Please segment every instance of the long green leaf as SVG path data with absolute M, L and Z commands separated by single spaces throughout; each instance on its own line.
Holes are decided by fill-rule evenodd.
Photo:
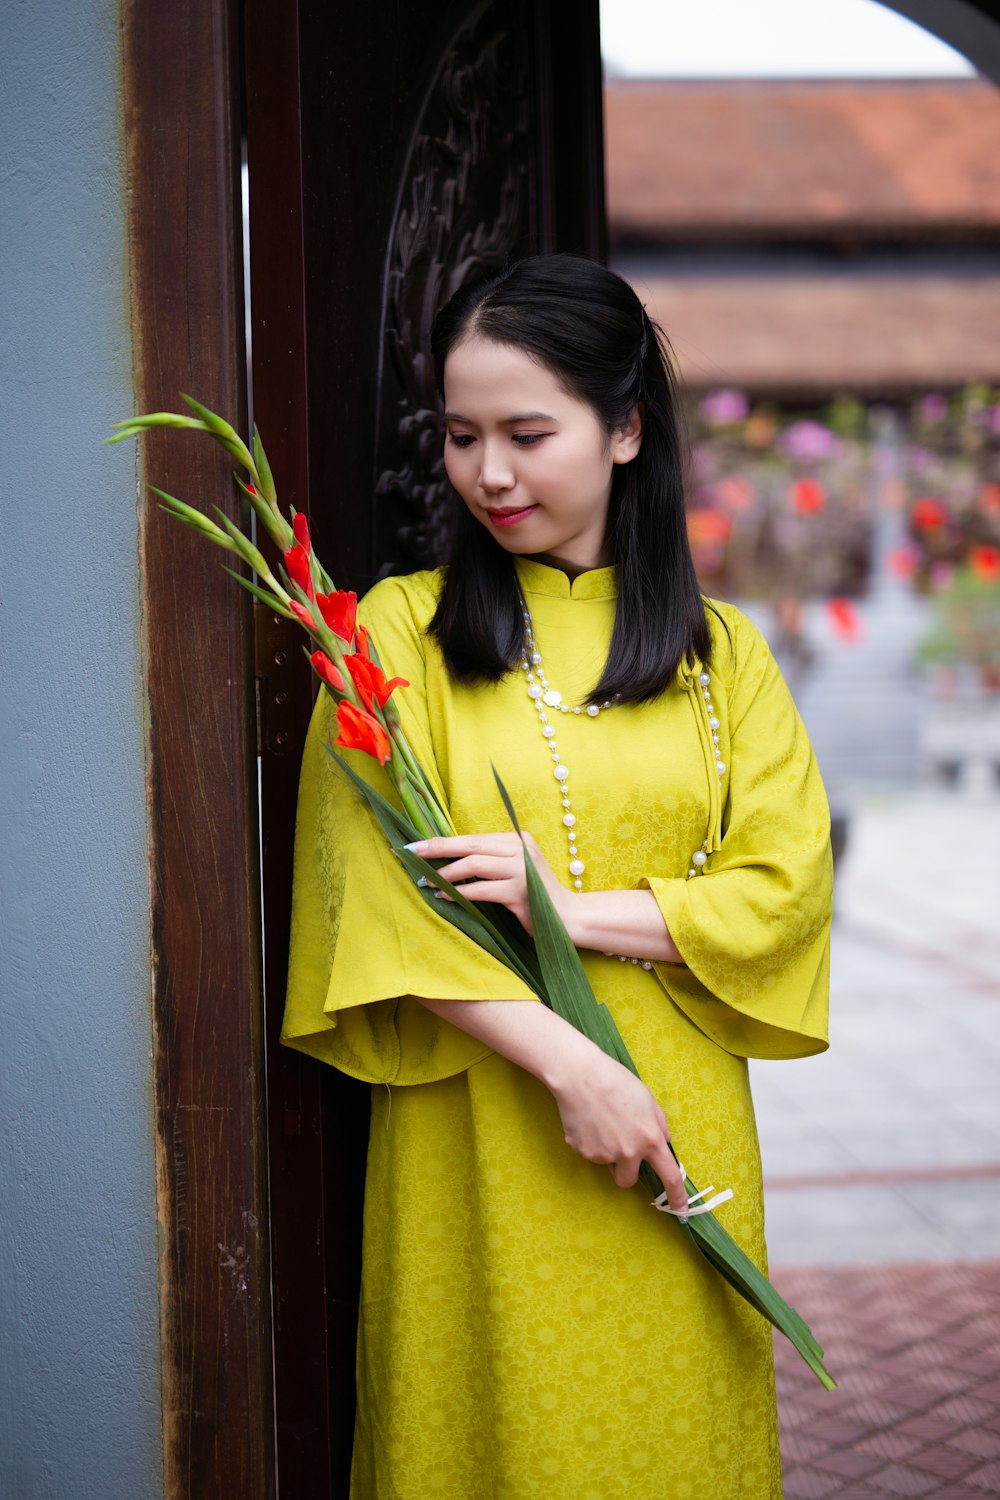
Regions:
M 205 424 L 197 419 L 170 412 L 157 412 L 134 417 L 121 422 L 112 424 L 113 434 L 102 441 L 111 445 L 139 435 L 154 428 L 206 430 Z

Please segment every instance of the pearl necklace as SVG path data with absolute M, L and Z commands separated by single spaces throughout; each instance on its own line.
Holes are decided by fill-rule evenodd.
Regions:
M 537 712 L 542 733 L 553 763 L 553 775 L 557 783 L 563 809 L 562 822 L 567 831 L 569 860 L 568 867 L 575 891 L 582 891 L 585 865 L 580 855 L 576 816 L 572 810 L 569 785 L 569 771 L 562 759 L 555 737 L 556 732 L 545 709 L 595 719 L 618 702 L 618 694 L 600 704 L 566 705 L 559 690 L 551 686 L 543 670 L 542 658 L 534 637 L 530 613 L 522 597 L 523 638 L 521 662 L 529 697 Z M 720 723 L 711 700 L 710 675 L 703 670 L 698 679 L 708 719 L 718 777 L 722 777 L 727 767 L 721 759 L 719 733 Z M 708 859 L 708 839 L 692 854 L 688 877 L 693 878 L 701 872 Z M 609 953 L 605 955 L 650 970 L 654 967 L 650 961 Z
M 524 629 L 521 665 L 526 675 L 527 692 L 538 713 L 541 731 L 554 764 L 553 775 L 559 785 L 563 810 L 562 821 L 568 835 L 569 869 L 575 891 L 582 891 L 585 866 L 579 855 L 576 830 L 577 819 L 572 810 L 568 781 L 569 772 L 562 760 L 555 739 L 555 730 L 545 709 L 597 718 L 601 711 L 613 707 L 618 695 L 599 705 L 594 703 L 573 705 L 565 704 L 559 691 L 551 686 L 542 668 L 542 660 L 533 633 L 531 617 L 522 598 L 522 610 Z

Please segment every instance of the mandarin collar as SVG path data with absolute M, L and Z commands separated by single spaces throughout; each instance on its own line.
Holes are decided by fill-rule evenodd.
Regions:
M 617 569 L 613 566 L 587 570 L 571 580 L 563 570 L 520 556 L 515 556 L 515 567 L 519 583 L 524 593 L 562 599 L 590 600 L 617 598 Z

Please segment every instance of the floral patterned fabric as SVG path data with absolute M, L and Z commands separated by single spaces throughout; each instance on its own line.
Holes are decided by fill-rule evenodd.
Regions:
M 302 761 L 286 1042 L 375 1085 L 366 1196 L 353 1500 L 665 1500 L 772 1500 L 781 1492 L 769 1326 L 740 1300 L 640 1192 L 616 1189 L 606 1169 L 581 1161 L 564 1143 L 556 1105 L 539 1082 L 419 1006 L 411 997 L 531 999 L 511 974 L 428 908 L 390 852 L 377 825 L 321 748 L 331 733 L 329 700 L 320 699 Z M 762 1267 L 765 1263 L 759 1157 L 745 1058 L 803 1056 L 825 1048 L 831 875 L 827 803 L 807 738 L 762 636 L 733 606 L 712 604 L 712 692 L 727 770 L 720 793 L 695 666 L 655 703 L 583 717 L 557 715 L 558 740 L 570 781 L 587 889 L 650 887 L 686 963 L 643 970 L 596 953 L 582 955 L 596 993 L 608 1003 L 643 1077 L 664 1105 L 680 1158 L 698 1185 L 735 1188 L 718 1217 Z M 521 672 L 487 689 L 455 686 L 426 633 L 441 579 L 431 571 L 377 584 L 360 609 L 387 669 L 411 681 L 396 700 L 416 755 L 437 773 L 458 831 L 500 831 L 508 826 L 489 767 L 492 760 L 556 872 L 569 883 L 560 797 Z M 614 623 L 615 570 L 601 568 L 571 581 L 561 571 L 519 560 L 518 570 L 547 674 L 568 701 L 580 701 L 599 676 Z M 687 880 L 691 854 L 709 839 L 706 872 Z

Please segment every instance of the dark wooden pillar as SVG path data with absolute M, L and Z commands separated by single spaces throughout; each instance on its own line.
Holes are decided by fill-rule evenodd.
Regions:
M 164 516 L 142 491 L 142 554 L 147 688 L 156 1144 L 160 1225 L 165 1493 L 169 1500 L 263 1500 L 274 1493 L 268 1253 L 252 648 L 251 610 L 219 565 L 219 554 Z M 236 0 L 123 0 L 131 287 L 137 410 L 177 409 L 180 387 L 240 424 L 246 405 L 239 195 L 239 67 Z M 140 476 L 179 496 L 236 507 L 228 465 L 208 438 L 170 433 L 145 438 Z

